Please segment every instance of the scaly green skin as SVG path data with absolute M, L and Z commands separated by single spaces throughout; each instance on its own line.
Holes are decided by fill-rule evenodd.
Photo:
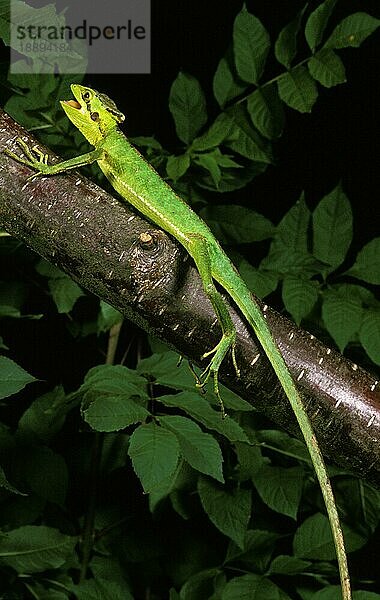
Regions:
M 32 177 L 40 174 L 51 175 L 97 161 L 100 168 L 121 196 L 154 223 L 176 238 L 193 258 L 201 277 L 204 289 L 213 306 L 222 330 L 222 338 L 215 348 L 203 355 L 212 357 L 208 366 L 200 376 L 199 385 L 203 387 L 211 375 L 214 381 L 214 389 L 221 403 L 223 416 L 225 415 L 218 387 L 218 370 L 227 352 L 231 349 L 234 366 L 239 375 L 234 352 L 236 331 L 224 300 L 214 285 L 214 281 L 218 282 L 236 303 L 252 327 L 272 365 L 293 409 L 308 448 L 323 494 L 332 529 L 340 571 L 343 600 L 351 600 L 350 585 L 343 537 L 331 486 L 322 455 L 296 385 L 278 348 L 265 319 L 265 315 L 234 267 L 207 226 L 167 184 L 128 141 L 118 127 L 125 117 L 108 97 L 89 88 L 74 84 L 71 87 L 75 100 L 60 102 L 68 117 L 94 147 L 94 151 L 54 165 L 47 165 L 47 157 L 36 148 L 30 150 L 25 143 L 18 140 L 27 158 L 22 158 L 9 151 L 5 151 L 15 159 L 37 170 Z

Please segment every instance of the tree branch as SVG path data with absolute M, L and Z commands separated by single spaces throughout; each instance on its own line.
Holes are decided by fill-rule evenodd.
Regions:
M 219 341 L 220 334 L 212 307 L 203 292 L 199 276 L 190 258 L 179 244 L 163 232 L 134 213 L 127 204 L 116 200 L 94 184 L 74 172 L 53 177 L 39 177 L 32 181 L 25 181 L 31 170 L 2 154 L 0 158 L 0 226 L 67 273 L 82 286 L 105 300 L 143 328 L 165 341 L 193 362 L 199 364 L 201 355 Z M 307 410 L 324 454 L 337 464 L 380 488 L 380 385 L 375 378 L 268 307 L 264 311 L 286 361 L 302 392 Z M 280 426 L 299 435 L 296 423 L 288 402 L 266 357 L 236 307 L 231 306 L 231 313 L 238 332 L 237 355 L 242 377 L 237 380 L 230 360 L 226 360 L 221 373 L 222 381 Z M 5 113 L 0 112 L 0 148 L 11 147 L 17 137 L 22 136 L 28 142 L 37 142 Z

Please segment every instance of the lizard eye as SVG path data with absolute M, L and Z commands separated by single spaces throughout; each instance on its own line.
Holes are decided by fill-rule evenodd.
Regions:
M 92 112 L 90 115 L 90 116 L 93 121 L 97 121 L 99 118 L 99 113 L 97 112 Z
M 90 94 L 91 93 L 87 91 L 82 94 L 83 101 L 84 100 L 86 101 L 89 100 L 91 96 Z

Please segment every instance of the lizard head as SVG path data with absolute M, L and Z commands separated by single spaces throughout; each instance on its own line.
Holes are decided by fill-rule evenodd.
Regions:
M 75 100 L 60 101 L 67 116 L 93 146 L 98 143 L 113 129 L 125 119 L 124 115 L 118 110 L 115 104 L 108 96 L 90 88 L 77 84 L 72 84 L 71 89 L 74 96 Z

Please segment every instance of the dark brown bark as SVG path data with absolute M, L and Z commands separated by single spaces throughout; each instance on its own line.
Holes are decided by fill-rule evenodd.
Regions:
M 204 294 L 198 274 L 191 260 L 177 242 L 133 212 L 128 205 L 115 199 L 76 172 L 52 177 L 39 177 L 27 183 L 26 178 L 32 171 L 1 153 L 0 158 L 0 226 L 24 242 L 35 251 L 65 271 L 83 287 L 104 299 L 146 330 L 164 340 L 193 362 L 199 364 L 201 355 L 219 341 L 220 334 L 211 305 Z M 297 380 L 315 431 L 324 454 L 337 464 L 380 488 L 380 383 L 371 375 L 263 304 L 266 316 L 293 376 Z M 242 378 L 236 379 L 230 360 L 226 360 L 221 373 L 222 381 L 283 428 L 299 434 L 294 416 L 269 363 L 236 307 L 231 306 L 231 312 L 238 331 L 237 355 Z M 4 113 L 0 113 L 0 147 L 13 146 L 12 140 L 21 135 L 27 140 L 33 139 Z M 151 233 L 151 240 L 142 236 Z

